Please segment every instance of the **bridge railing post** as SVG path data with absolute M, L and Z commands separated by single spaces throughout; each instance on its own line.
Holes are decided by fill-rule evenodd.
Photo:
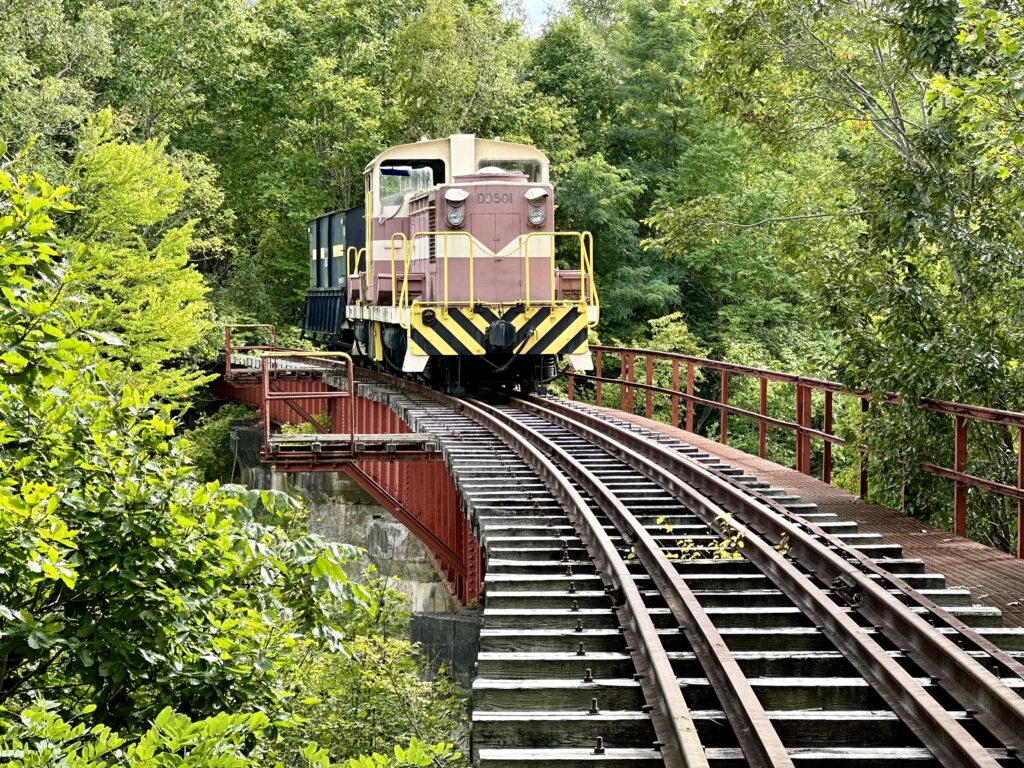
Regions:
M 626 373 L 627 381 L 627 398 L 628 406 L 625 410 L 632 415 L 634 411 L 635 395 L 635 387 L 633 386 L 635 382 L 635 356 L 633 352 L 628 352 L 627 357 Z
M 624 352 L 620 354 L 620 390 L 619 409 L 623 411 L 627 410 L 627 404 L 626 385 L 628 365 L 627 362 L 627 353 Z
M 693 400 L 694 390 L 694 378 L 695 372 L 693 363 L 687 362 L 686 393 L 688 397 L 686 405 L 686 431 L 693 432 L 694 428 L 694 416 L 695 404 Z
M 672 362 L 672 381 L 671 385 L 673 393 L 671 396 L 671 423 L 673 427 L 679 427 L 679 361 L 675 359 Z
M 224 328 L 225 342 L 225 377 L 229 382 L 232 377 L 232 341 L 231 326 L 226 324 Z
M 833 392 L 830 390 L 824 390 L 824 404 L 823 431 L 827 434 L 832 435 L 833 417 Z M 832 443 L 826 439 L 823 445 L 823 453 L 822 480 L 827 484 L 831 484 L 832 468 Z
M 1024 559 L 1024 499 L 1018 498 L 1017 503 L 1017 526 L 1016 549 L 1016 557 Z M 1024 491 L 1024 426 L 1018 428 L 1019 433 L 1018 446 L 1018 488 Z
M 724 445 L 728 445 L 728 412 L 725 407 L 719 408 L 720 420 L 720 442 Z M 721 396 L 720 401 L 723 406 L 727 406 L 729 398 L 729 371 L 723 368 L 721 371 Z
M 864 440 L 865 419 L 869 409 L 869 399 L 865 396 L 860 396 L 861 408 L 860 439 L 861 444 L 858 448 L 859 452 L 859 498 L 866 499 L 868 495 L 868 474 L 866 444 Z
M 654 362 L 652 354 L 646 354 L 646 376 L 645 381 L 648 387 L 653 386 L 653 368 Z M 649 387 L 645 393 L 645 415 L 649 420 L 652 416 L 653 408 L 653 392 Z
M 804 429 L 809 429 L 811 425 L 811 389 L 807 385 L 796 383 L 796 446 L 795 469 L 803 474 L 810 474 L 811 458 L 811 440 L 810 435 L 805 433 Z
M 602 389 L 603 367 L 603 351 L 597 351 L 595 365 L 595 374 L 597 378 L 596 385 L 596 389 L 595 402 L 597 406 L 602 406 Z
M 954 470 L 959 473 L 967 472 L 967 436 L 968 430 L 966 417 L 956 414 L 954 433 Z M 967 485 L 958 479 L 954 481 L 954 507 L 953 512 L 954 534 L 961 536 L 967 536 L 967 511 L 966 507 L 967 499 Z
M 758 454 L 760 458 L 766 458 L 767 424 L 763 419 L 758 421 Z M 762 375 L 759 380 L 760 389 L 759 406 L 759 414 L 763 417 L 767 416 L 767 394 L 768 379 Z

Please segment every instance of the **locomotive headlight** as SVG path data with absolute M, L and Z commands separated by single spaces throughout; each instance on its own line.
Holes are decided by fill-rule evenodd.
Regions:
M 464 223 L 465 217 L 464 211 L 460 208 L 453 208 L 448 211 L 447 216 L 447 220 L 450 226 L 455 227 L 459 227 Z
M 543 208 L 532 208 L 528 214 L 528 220 L 530 224 L 536 227 L 539 227 L 543 225 L 546 219 L 546 214 Z

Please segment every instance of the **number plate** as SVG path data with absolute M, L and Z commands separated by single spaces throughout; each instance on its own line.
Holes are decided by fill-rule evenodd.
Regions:
M 513 194 L 510 192 L 502 193 L 478 193 L 476 196 L 476 203 L 479 205 L 492 205 L 511 206 L 513 203 Z

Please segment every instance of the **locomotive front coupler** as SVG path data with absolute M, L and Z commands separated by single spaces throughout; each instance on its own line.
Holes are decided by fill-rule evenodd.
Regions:
M 514 325 L 506 320 L 500 319 L 491 323 L 488 329 L 488 343 L 491 349 L 496 350 L 511 350 L 515 344 L 516 340 L 516 330 Z

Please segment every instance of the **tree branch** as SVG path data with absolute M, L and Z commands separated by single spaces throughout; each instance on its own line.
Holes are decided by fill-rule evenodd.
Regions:
M 754 228 L 770 224 L 783 222 L 827 218 L 833 218 L 851 216 L 857 216 L 863 214 L 865 210 L 859 209 L 851 209 L 851 210 L 840 212 L 826 212 L 774 217 L 769 217 L 756 222 L 747 223 L 743 223 L 723 221 L 712 221 L 707 223 L 719 226 L 727 226 L 742 229 Z

